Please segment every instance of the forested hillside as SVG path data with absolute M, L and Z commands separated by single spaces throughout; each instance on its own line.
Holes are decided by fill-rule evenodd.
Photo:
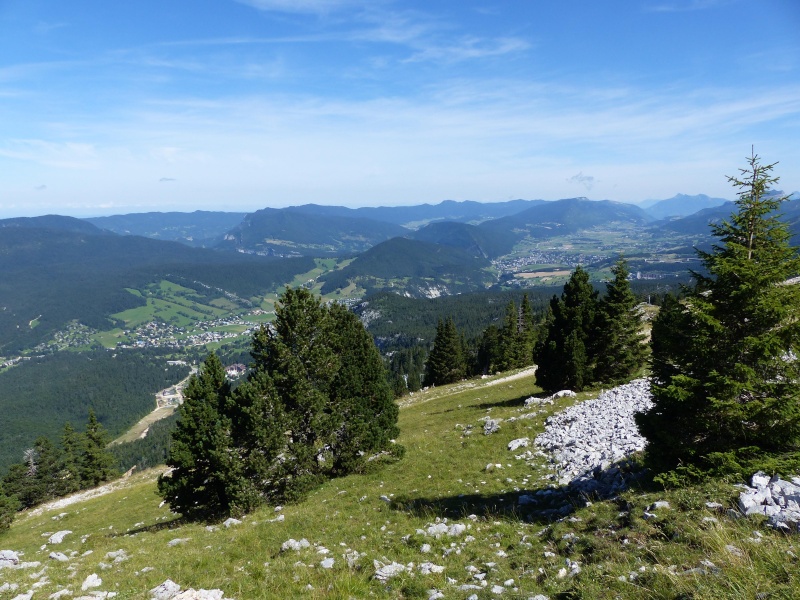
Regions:
M 313 269 L 315 263 L 309 258 L 279 261 L 259 257 L 190 248 L 176 242 L 163 242 L 140 237 L 103 234 L 92 226 L 83 224 L 94 229 L 97 234 L 40 228 L 0 227 L 0 299 L 0 352 L 4 355 L 15 353 L 47 340 L 67 323 L 76 320 L 89 327 L 100 330 L 112 327 L 109 315 L 145 304 L 144 299 L 128 292 L 125 288 L 138 288 L 171 275 L 190 287 L 202 284 L 221 288 L 246 298 L 281 287 L 297 274 Z
M 65 423 L 70 422 L 76 427 L 85 422 L 90 408 L 94 410 L 99 420 L 114 437 L 155 408 L 155 392 L 174 384 L 188 375 L 189 366 L 167 364 L 167 357 L 154 352 L 132 351 L 111 353 L 105 350 L 84 353 L 61 352 L 54 355 L 22 361 L 19 365 L 0 373 L 0 412 L 3 416 L 0 431 L 0 474 L 11 463 L 20 461 L 24 450 L 31 446 L 36 437 L 45 436 L 57 441 Z
M 267 208 L 248 214 L 240 224 L 228 232 L 220 247 L 272 255 L 289 256 L 294 255 L 327 256 L 362 252 L 376 244 L 395 236 L 402 235 L 409 230 L 397 225 L 359 217 L 311 214 L 284 209 L 280 210 Z
M 402 238 L 393 238 L 366 251 L 344 268 L 321 277 L 324 282 L 322 293 L 329 293 L 352 284 L 368 293 L 383 289 L 396 287 L 400 293 L 407 293 L 419 297 L 448 295 L 485 288 L 494 283 L 497 277 L 491 272 L 491 262 L 463 249 Z
M 195 211 L 190 213 L 172 212 L 154 212 L 87 218 L 86 221 L 104 229 L 123 235 L 137 235 L 155 239 L 177 241 L 191 246 L 210 247 L 219 243 L 227 232 L 241 222 L 247 213 L 214 211 Z

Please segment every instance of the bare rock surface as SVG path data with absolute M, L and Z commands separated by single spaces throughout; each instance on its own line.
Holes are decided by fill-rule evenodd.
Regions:
M 601 393 L 597 398 L 576 404 L 548 418 L 545 432 L 536 437 L 535 443 L 550 454 L 558 484 L 574 484 L 593 492 L 599 491 L 597 473 L 611 468 L 613 464 L 644 448 L 645 440 L 639 433 L 634 421 L 634 413 L 646 410 L 652 406 L 649 383 L 646 379 L 640 379 Z M 621 488 L 623 481 L 612 481 L 609 486 Z
M 772 477 L 760 471 L 752 476 L 750 486 L 744 486 L 738 501 L 740 511 L 745 515 L 763 515 L 768 517 L 768 522 L 771 527 L 788 532 L 800 533 L 800 477 L 793 477 L 790 482 L 777 477 Z

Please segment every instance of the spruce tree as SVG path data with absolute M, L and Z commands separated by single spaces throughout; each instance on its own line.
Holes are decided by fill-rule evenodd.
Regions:
M 593 377 L 595 381 L 603 383 L 617 383 L 627 381 L 645 365 L 647 348 L 644 344 L 645 336 L 642 331 L 641 319 L 636 309 L 637 302 L 630 286 L 626 261 L 621 257 L 612 268 L 614 279 L 607 284 L 606 294 L 600 302 L 594 343 L 596 348 L 596 361 Z
M 518 367 L 520 351 L 519 346 L 519 326 L 518 311 L 515 303 L 512 299 L 506 307 L 503 323 L 503 326 L 500 331 L 498 352 L 499 350 L 497 369 L 503 371 Z
M 61 445 L 63 450 L 62 457 L 62 467 L 65 479 L 68 484 L 69 489 L 67 493 L 83 488 L 81 477 L 81 466 L 80 462 L 85 442 L 84 436 L 76 431 L 69 422 L 65 423 L 61 439 Z
M 442 385 L 457 382 L 465 377 L 465 364 L 461 339 L 452 318 L 448 317 L 445 321 L 439 320 L 433 345 L 426 364 L 425 385 Z
M 97 419 L 93 410 L 89 408 L 89 415 L 84 436 L 84 443 L 80 460 L 81 480 L 83 487 L 93 487 L 110 480 L 118 475 L 115 465 L 115 460 L 112 454 L 108 451 L 107 447 L 110 442 L 108 434 L 103 426 Z
M 231 449 L 231 421 L 226 415 L 226 405 L 231 394 L 223 366 L 216 354 L 212 353 L 205 359 L 199 374 L 191 377 L 185 389 L 183 402 L 179 408 L 179 418 L 173 435 L 167 465 L 173 469 L 168 475 L 159 478 L 158 485 L 160 495 L 169 503 L 172 510 L 190 518 L 208 518 L 237 512 L 235 498 L 231 488 L 236 486 L 239 465 Z
M 706 272 L 694 274 L 695 284 L 681 305 L 667 305 L 663 320 L 653 331 L 653 409 L 636 417 L 639 428 L 648 441 L 647 456 L 652 466 L 665 471 L 685 462 L 708 467 L 709 461 L 734 463 L 746 454 L 783 452 L 800 448 L 800 317 L 800 286 L 790 280 L 800 274 L 800 259 L 795 248 L 790 245 L 790 232 L 777 213 L 784 198 L 771 194 L 770 188 L 778 179 L 771 174 L 775 164 L 762 165 L 758 156 L 752 154 L 740 176 L 727 178 L 738 189 L 737 210 L 728 220 L 711 228 L 719 241 L 709 252 L 698 252 Z M 674 329 L 664 326 L 668 321 Z
M 554 296 L 550 303 L 546 324 L 546 334 L 538 345 L 536 353 L 537 369 L 537 383 L 545 389 L 553 391 L 566 388 L 579 391 L 592 382 L 592 372 L 594 359 L 592 337 L 595 331 L 595 322 L 598 306 L 597 293 L 589 282 L 588 272 L 578 266 L 568 279 L 560 298 Z

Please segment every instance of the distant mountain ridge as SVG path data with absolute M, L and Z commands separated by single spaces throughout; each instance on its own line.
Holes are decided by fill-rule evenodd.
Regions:
M 580 197 L 549 202 L 535 206 L 515 215 L 486 222 L 478 226 L 483 230 L 517 237 L 546 238 L 572 233 L 582 229 L 614 223 L 633 225 L 643 225 L 653 220 L 638 206 L 607 200 L 595 201 Z
M 656 219 L 661 219 L 671 217 L 680 217 L 694 214 L 702 210 L 717 207 L 730 201 L 726 199 L 710 197 L 704 194 L 690 195 L 678 194 L 671 198 L 663 200 L 649 200 L 640 204 L 649 215 Z
M 276 209 L 266 208 L 247 215 L 242 222 L 227 233 L 220 247 L 263 254 L 289 256 L 294 255 L 325 256 L 351 254 L 362 252 L 387 239 L 407 233 L 407 229 L 395 224 L 365 218 L 315 214 L 287 209 Z
M 219 244 L 226 233 L 240 223 L 248 213 L 241 212 L 202 211 L 198 210 L 190 213 L 174 212 L 152 212 L 89 218 L 83 220 L 100 228 L 122 235 L 137 235 L 157 239 L 181 242 L 191 246 L 210 247 Z
M 68 231 L 78 233 L 84 233 L 94 235 L 100 235 L 109 233 L 88 222 L 84 219 L 80 219 L 67 216 L 55 215 L 46 215 L 34 217 L 24 217 L 12 218 L 0 220 L 0 228 L 48 229 L 58 231 Z
M 343 206 L 327 206 L 311 204 L 289 207 L 289 211 L 322 215 L 365 218 L 399 225 L 413 229 L 435 221 L 450 221 L 476 224 L 488 220 L 513 215 L 533 206 L 547 202 L 543 200 L 529 200 L 518 199 L 502 202 L 487 202 L 446 200 L 440 203 L 405 206 L 348 208 Z

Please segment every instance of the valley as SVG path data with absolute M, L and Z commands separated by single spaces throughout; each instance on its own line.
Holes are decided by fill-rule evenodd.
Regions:
M 577 198 L 552 202 L 522 201 L 492 204 L 445 202 L 440 204 L 390 208 L 349 209 L 311 205 L 259 211 L 253 215 L 205 213 L 152 213 L 86 221 L 58 216 L 0 221 L 0 268 L 6 275 L 0 286 L 5 303 L 0 318 L 0 385 L 13 371 L 47 373 L 31 366 L 61 353 L 82 355 L 100 352 L 138 356 L 159 365 L 178 360 L 195 366 L 213 349 L 229 364 L 249 362 L 248 351 L 252 332 L 273 319 L 276 299 L 285 287 L 304 286 L 328 301 L 341 302 L 358 312 L 387 356 L 401 346 L 430 344 L 437 320 L 452 315 L 470 340 L 499 319 L 509 299 L 518 303 L 527 292 L 539 316 L 578 264 L 587 268 L 596 286 L 602 286 L 619 254 L 627 258 L 634 288 L 644 300 L 677 288 L 698 265 L 695 248 L 709 243 L 708 223 L 701 234 L 694 214 L 658 222 L 637 206 Z M 33 429 L 26 434 L 0 441 L 0 456 L 13 457 L 22 445 L 33 443 Z M 122 410 L 129 428 L 145 415 L 140 408 Z M 17 402 L 9 392 L 0 391 L 0 408 Z M 216 249 L 195 247 L 200 236 Z M 720 207 L 711 208 L 708 219 L 718 218 Z M 278 258 L 290 246 L 295 258 Z M 57 402 L 57 385 L 45 404 Z M 114 438 L 125 433 L 114 420 Z M 689 201 L 679 198 L 683 211 Z

